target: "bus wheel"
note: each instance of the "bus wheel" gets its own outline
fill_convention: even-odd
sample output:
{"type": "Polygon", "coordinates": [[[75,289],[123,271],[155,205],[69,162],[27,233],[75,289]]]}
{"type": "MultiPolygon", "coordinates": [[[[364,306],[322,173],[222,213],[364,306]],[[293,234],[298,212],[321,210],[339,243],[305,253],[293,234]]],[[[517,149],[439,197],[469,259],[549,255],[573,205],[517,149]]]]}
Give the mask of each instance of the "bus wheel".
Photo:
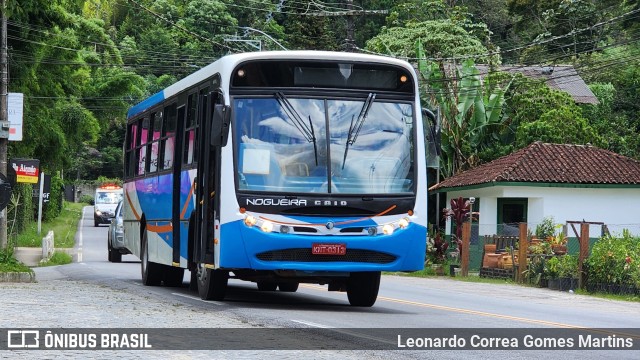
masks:
{"type": "Polygon", "coordinates": [[[352,272],[347,281],[347,294],[349,302],[352,306],[371,307],[376,301],[379,289],[381,272],[352,272]]]}
{"type": "Polygon", "coordinates": [[[277,289],[278,285],[278,284],[274,282],[262,281],[258,281],[257,284],[258,290],[261,291],[274,291],[277,289]]]}
{"type": "Polygon", "coordinates": [[[164,285],[170,287],[178,287],[182,285],[183,281],[184,273],[184,269],[179,267],[175,267],[167,266],[164,272],[164,285]]]}
{"type": "Polygon", "coordinates": [[[278,286],[279,290],[285,292],[295,292],[298,290],[299,284],[300,283],[279,283],[278,286]]]}
{"type": "Polygon", "coordinates": [[[149,286],[155,286],[160,285],[162,278],[162,268],[160,264],[154,263],[149,261],[148,244],[146,230],[143,233],[141,248],[141,265],[142,281],[144,285],[149,286]]]}
{"type": "Polygon", "coordinates": [[[203,264],[198,264],[198,269],[197,280],[199,297],[204,300],[223,300],[226,294],[229,272],[222,270],[214,270],[205,268],[203,264]]]}

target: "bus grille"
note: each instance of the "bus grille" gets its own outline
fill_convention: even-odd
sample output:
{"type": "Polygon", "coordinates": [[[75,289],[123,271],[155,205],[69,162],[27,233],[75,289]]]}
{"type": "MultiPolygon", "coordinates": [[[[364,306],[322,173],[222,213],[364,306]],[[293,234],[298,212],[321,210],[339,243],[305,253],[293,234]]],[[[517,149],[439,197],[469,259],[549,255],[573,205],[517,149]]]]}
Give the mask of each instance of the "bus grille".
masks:
{"type": "Polygon", "coordinates": [[[310,248],[296,248],[292,249],[288,249],[265,252],[256,255],[259,260],[266,261],[280,261],[303,262],[353,262],[372,263],[385,264],[390,263],[396,260],[396,256],[385,253],[369,250],[347,249],[345,255],[312,255],[310,248]]]}

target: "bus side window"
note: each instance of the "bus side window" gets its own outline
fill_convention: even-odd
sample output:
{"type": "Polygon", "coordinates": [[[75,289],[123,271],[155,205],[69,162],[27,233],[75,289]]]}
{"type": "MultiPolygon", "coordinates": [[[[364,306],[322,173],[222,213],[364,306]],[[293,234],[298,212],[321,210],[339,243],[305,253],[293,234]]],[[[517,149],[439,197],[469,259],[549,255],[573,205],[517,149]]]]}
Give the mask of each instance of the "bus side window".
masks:
{"type": "Polygon", "coordinates": [[[125,164],[125,177],[131,177],[135,175],[135,164],[137,164],[136,157],[136,143],[138,126],[137,121],[128,125],[127,132],[127,136],[125,164]]]}
{"type": "Polygon", "coordinates": [[[159,140],[161,136],[162,122],[162,112],[160,111],[151,114],[151,125],[150,129],[151,133],[151,142],[148,146],[149,148],[148,153],[150,154],[149,169],[150,173],[156,172],[158,168],[159,146],[159,140]]]}
{"type": "Polygon", "coordinates": [[[139,128],[140,130],[139,135],[140,135],[138,144],[138,164],[137,175],[144,175],[146,167],[146,163],[147,157],[145,144],[146,144],[148,140],[149,130],[149,119],[146,117],[139,121],[139,128]]]}
{"type": "Polygon", "coordinates": [[[187,118],[185,124],[185,129],[183,163],[187,165],[194,163],[197,158],[196,155],[196,134],[198,126],[197,110],[198,108],[198,93],[191,93],[188,98],[188,105],[187,118]]]}
{"type": "MultiPolygon", "coordinates": [[[[165,119],[164,126],[162,130],[161,148],[162,160],[161,158],[162,170],[170,169],[173,165],[173,160],[175,140],[175,135],[178,109],[176,104],[173,104],[165,107],[165,119]]],[[[183,117],[184,114],[184,106],[179,109],[183,117]]]]}

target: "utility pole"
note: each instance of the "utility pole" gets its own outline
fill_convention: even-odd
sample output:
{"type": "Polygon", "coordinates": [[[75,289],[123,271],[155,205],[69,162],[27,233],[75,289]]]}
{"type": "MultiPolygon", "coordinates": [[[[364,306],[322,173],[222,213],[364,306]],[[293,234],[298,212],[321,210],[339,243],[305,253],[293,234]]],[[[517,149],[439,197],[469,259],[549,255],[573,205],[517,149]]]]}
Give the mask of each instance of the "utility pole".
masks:
{"type": "Polygon", "coordinates": [[[356,48],[355,43],[355,16],[370,15],[384,15],[388,14],[388,10],[353,10],[353,0],[346,0],[346,11],[333,11],[329,12],[325,11],[315,12],[310,12],[303,15],[312,16],[320,16],[324,17],[345,16],[347,21],[346,30],[346,52],[354,52],[356,48]]]}
{"type": "MultiPolygon", "coordinates": [[[[2,13],[1,18],[0,43],[0,125],[8,123],[8,54],[7,31],[6,0],[0,0],[2,13]]],[[[6,249],[8,244],[7,241],[7,214],[6,209],[2,209],[0,213],[0,249],[6,249]]],[[[5,176],[7,175],[7,150],[8,138],[0,137],[0,173],[5,176]]]]}

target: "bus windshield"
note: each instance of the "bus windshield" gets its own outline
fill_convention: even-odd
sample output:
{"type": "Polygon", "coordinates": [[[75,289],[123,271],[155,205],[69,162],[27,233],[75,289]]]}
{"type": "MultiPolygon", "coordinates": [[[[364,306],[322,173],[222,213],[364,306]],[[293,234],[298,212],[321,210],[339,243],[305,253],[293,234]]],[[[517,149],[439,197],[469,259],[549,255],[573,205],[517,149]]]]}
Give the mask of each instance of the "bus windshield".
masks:
{"type": "Polygon", "coordinates": [[[239,190],[289,193],[332,193],[355,194],[378,193],[414,193],[414,163],[413,144],[414,110],[411,103],[377,99],[373,92],[367,98],[343,99],[288,97],[280,92],[271,97],[238,97],[233,101],[234,132],[237,156],[236,163],[239,190]]]}

